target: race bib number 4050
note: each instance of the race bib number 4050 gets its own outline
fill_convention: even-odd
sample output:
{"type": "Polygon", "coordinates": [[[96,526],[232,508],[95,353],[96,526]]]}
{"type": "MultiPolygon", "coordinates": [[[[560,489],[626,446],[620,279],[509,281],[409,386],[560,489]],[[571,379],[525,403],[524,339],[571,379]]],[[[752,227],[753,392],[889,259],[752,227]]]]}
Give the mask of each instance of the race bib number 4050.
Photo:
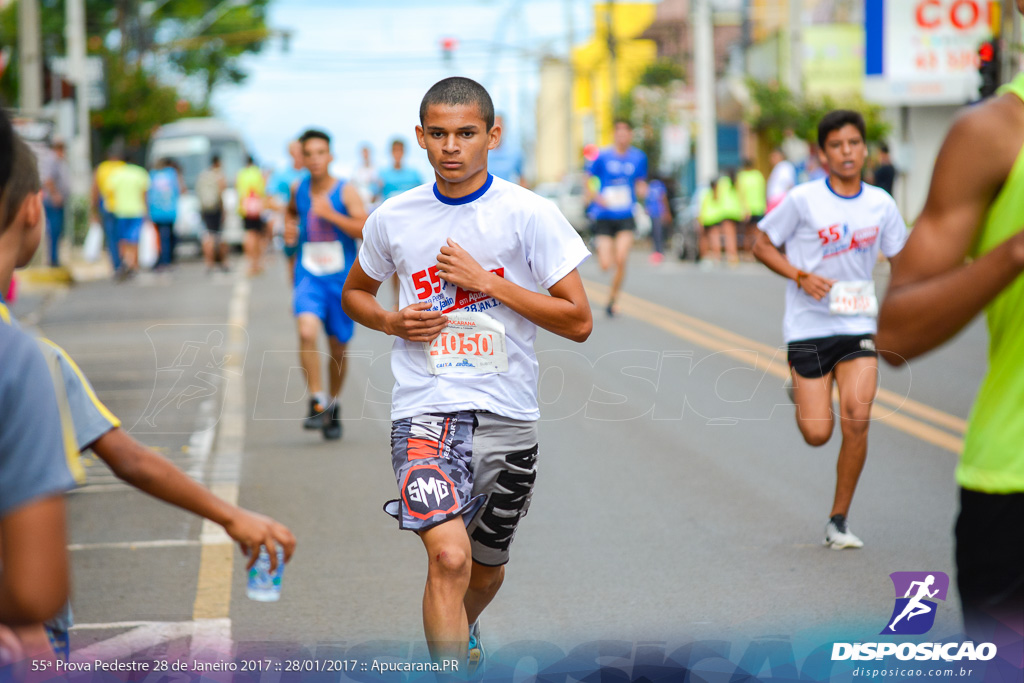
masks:
{"type": "Polygon", "coordinates": [[[833,284],[829,294],[829,314],[839,316],[861,316],[878,317],[878,304],[873,280],[865,281],[838,281],[833,284]]]}
{"type": "Polygon", "coordinates": [[[458,311],[446,314],[448,324],[438,337],[425,347],[430,372],[435,375],[452,373],[465,374],[486,374],[508,372],[508,360],[504,324],[485,313],[458,311]]]}

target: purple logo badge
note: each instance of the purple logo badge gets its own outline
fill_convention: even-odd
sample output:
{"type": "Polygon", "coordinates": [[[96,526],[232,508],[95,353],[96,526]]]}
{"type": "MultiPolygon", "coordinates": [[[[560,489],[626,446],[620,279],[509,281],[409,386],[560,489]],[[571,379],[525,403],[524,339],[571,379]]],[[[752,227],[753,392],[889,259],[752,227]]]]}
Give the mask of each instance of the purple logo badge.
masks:
{"type": "Polygon", "coordinates": [[[880,634],[919,635],[928,632],[933,626],[936,614],[937,600],[946,600],[949,584],[949,576],[942,572],[895,572],[890,575],[895,591],[895,605],[891,616],[887,625],[880,634]]]}

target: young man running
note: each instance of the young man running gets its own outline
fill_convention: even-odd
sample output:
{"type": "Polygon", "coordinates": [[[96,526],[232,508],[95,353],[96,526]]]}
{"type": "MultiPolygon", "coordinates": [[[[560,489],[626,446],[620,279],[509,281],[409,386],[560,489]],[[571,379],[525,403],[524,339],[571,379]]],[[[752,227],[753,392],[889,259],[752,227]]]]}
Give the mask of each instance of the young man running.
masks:
{"type": "Polygon", "coordinates": [[[429,561],[422,613],[426,637],[434,660],[457,658],[476,666],[482,659],[477,619],[501,586],[516,525],[528,509],[535,477],[538,366],[533,347],[537,326],[582,343],[592,331],[591,312],[577,267],[589,254],[581,239],[552,203],[487,172],[487,154],[501,139],[490,97],[483,87],[467,78],[448,78],[434,85],[422,99],[417,137],[435,171],[435,184],[417,187],[385,202],[368,219],[362,249],[345,285],[343,306],[358,323],[395,336],[391,365],[396,379],[392,410],[392,459],[401,497],[384,508],[399,519],[401,528],[418,532],[429,561]],[[386,311],[375,298],[380,285],[397,271],[401,286],[400,311],[386,311]],[[550,296],[535,291],[540,285],[550,296]]]}
{"type": "Polygon", "coordinates": [[[332,177],[328,170],[332,159],[329,135],[317,130],[309,130],[300,137],[306,167],[310,174],[300,182],[289,204],[289,216],[285,237],[286,243],[298,243],[299,249],[295,267],[293,308],[300,340],[300,361],[305,372],[310,400],[310,409],[303,428],[311,430],[321,429],[325,440],[341,439],[340,407],[338,401],[346,370],[345,348],[354,331],[354,323],[341,308],[342,287],[356,256],[355,240],[360,238],[367,217],[363,202],[355,186],[332,177]],[[322,328],[328,336],[330,363],[328,368],[329,393],[323,391],[318,340],[322,328]]]}
{"type": "MultiPolygon", "coordinates": [[[[1024,74],[1020,74],[995,97],[967,111],[952,127],[937,157],[928,198],[898,264],[894,265],[890,286],[881,310],[878,341],[882,356],[897,365],[946,343],[984,309],[989,329],[989,368],[975,401],[955,477],[960,488],[960,510],[955,529],[957,577],[967,635],[977,642],[998,642],[1003,635],[1019,644],[1024,628],[1024,545],[1020,541],[1020,523],[1024,513],[1024,302],[1024,74]]],[[[1017,0],[1018,9],[1024,13],[1024,0],[1017,0]]]]}
{"type": "Polygon", "coordinates": [[[627,261],[633,243],[636,227],[633,215],[633,205],[646,197],[647,157],[642,151],[632,146],[633,128],[627,120],[617,120],[614,125],[613,146],[602,151],[592,165],[587,178],[585,204],[596,204],[595,221],[596,246],[599,264],[602,270],[606,271],[614,264],[615,268],[606,312],[609,317],[615,315],[615,302],[624,280],[627,261]],[[599,191],[595,192],[590,182],[591,177],[596,178],[600,186],[599,191]]]}
{"type": "Polygon", "coordinates": [[[828,178],[796,186],[758,225],[762,232],[754,246],[754,256],[777,273],[791,280],[787,290],[784,333],[791,370],[797,424],[808,445],[823,446],[833,433],[832,384],[838,385],[842,442],[838,456],[836,489],[823,543],[833,549],[860,548],[864,543],[851,532],[846,522],[856,485],[865,462],[871,405],[877,388],[877,356],[874,342],[877,308],[872,273],[879,251],[892,260],[903,247],[907,235],[906,226],[890,194],[860,181],[867,154],[864,118],[857,112],[839,109],[826,114],[818,125],[818,140],[822,164],[828,169],[828,178]]]}

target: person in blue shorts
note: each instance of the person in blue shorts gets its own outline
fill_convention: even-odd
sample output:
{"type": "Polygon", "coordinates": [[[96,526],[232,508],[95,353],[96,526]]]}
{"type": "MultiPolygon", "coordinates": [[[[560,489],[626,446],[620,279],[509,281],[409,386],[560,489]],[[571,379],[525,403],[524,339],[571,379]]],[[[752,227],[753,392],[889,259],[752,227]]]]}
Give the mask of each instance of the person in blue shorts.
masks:
{"type": "Polygon", "coordinates": [[[297,241],[299,249],[295,266],[293,308],[300,340],[300,361],[306,374],[311,406],[303,427],[310,430],[321,429],[326,440],[341,438],[340,407],[337,401],[345,374],[345,348],[353,333],[355,323],[342,311],[341,300],[342,289],[357,252],[355,240],[361,238],[367,214],[355,185],[332,177],[328,168],[332,160],[329,135],[319,130],[308,130],[300,138],[304,160],[309,176],[300,182],[290,200],[285,237],[286,243],[297,241]],[[329,393],[323,391],[318,340],[321,329],[327,333],[331,360],[329,367],[329,393]]]}
{"type": "Polygon", "coordinates": [[[632,146],[633,127],[627,120],[617,120],[614,125],[613,145],[601,151],[589,170],[585,187],[586,204],[596,204],[594,228],[598,261],[601,269],[607,271],[614,263],[615,271],[612,279],[606,312],[609,317],[615,315],[615,304],[625,276],[626,262],[633,243],[636,227],[633,215],[633,208],[637,201],[645,199],[647,194],[647,158],[644,152],[632,146]],[[591,178],[596,178],[600,188],[594,188],[590,182],[591,178]]]}

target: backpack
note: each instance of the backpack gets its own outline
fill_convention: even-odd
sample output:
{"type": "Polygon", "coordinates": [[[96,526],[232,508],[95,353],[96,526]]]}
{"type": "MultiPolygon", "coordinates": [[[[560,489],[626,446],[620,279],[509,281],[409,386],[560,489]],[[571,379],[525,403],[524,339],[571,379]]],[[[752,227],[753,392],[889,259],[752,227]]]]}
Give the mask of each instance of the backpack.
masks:
{"type": "Polygon", "coordinates": [[[201,210],[206,211],[215,211],[222,208],[221,188],[219,181],[219,174],[210,168],[200,173],[197,179],[195,191],[199,201],[201,210]]]}

